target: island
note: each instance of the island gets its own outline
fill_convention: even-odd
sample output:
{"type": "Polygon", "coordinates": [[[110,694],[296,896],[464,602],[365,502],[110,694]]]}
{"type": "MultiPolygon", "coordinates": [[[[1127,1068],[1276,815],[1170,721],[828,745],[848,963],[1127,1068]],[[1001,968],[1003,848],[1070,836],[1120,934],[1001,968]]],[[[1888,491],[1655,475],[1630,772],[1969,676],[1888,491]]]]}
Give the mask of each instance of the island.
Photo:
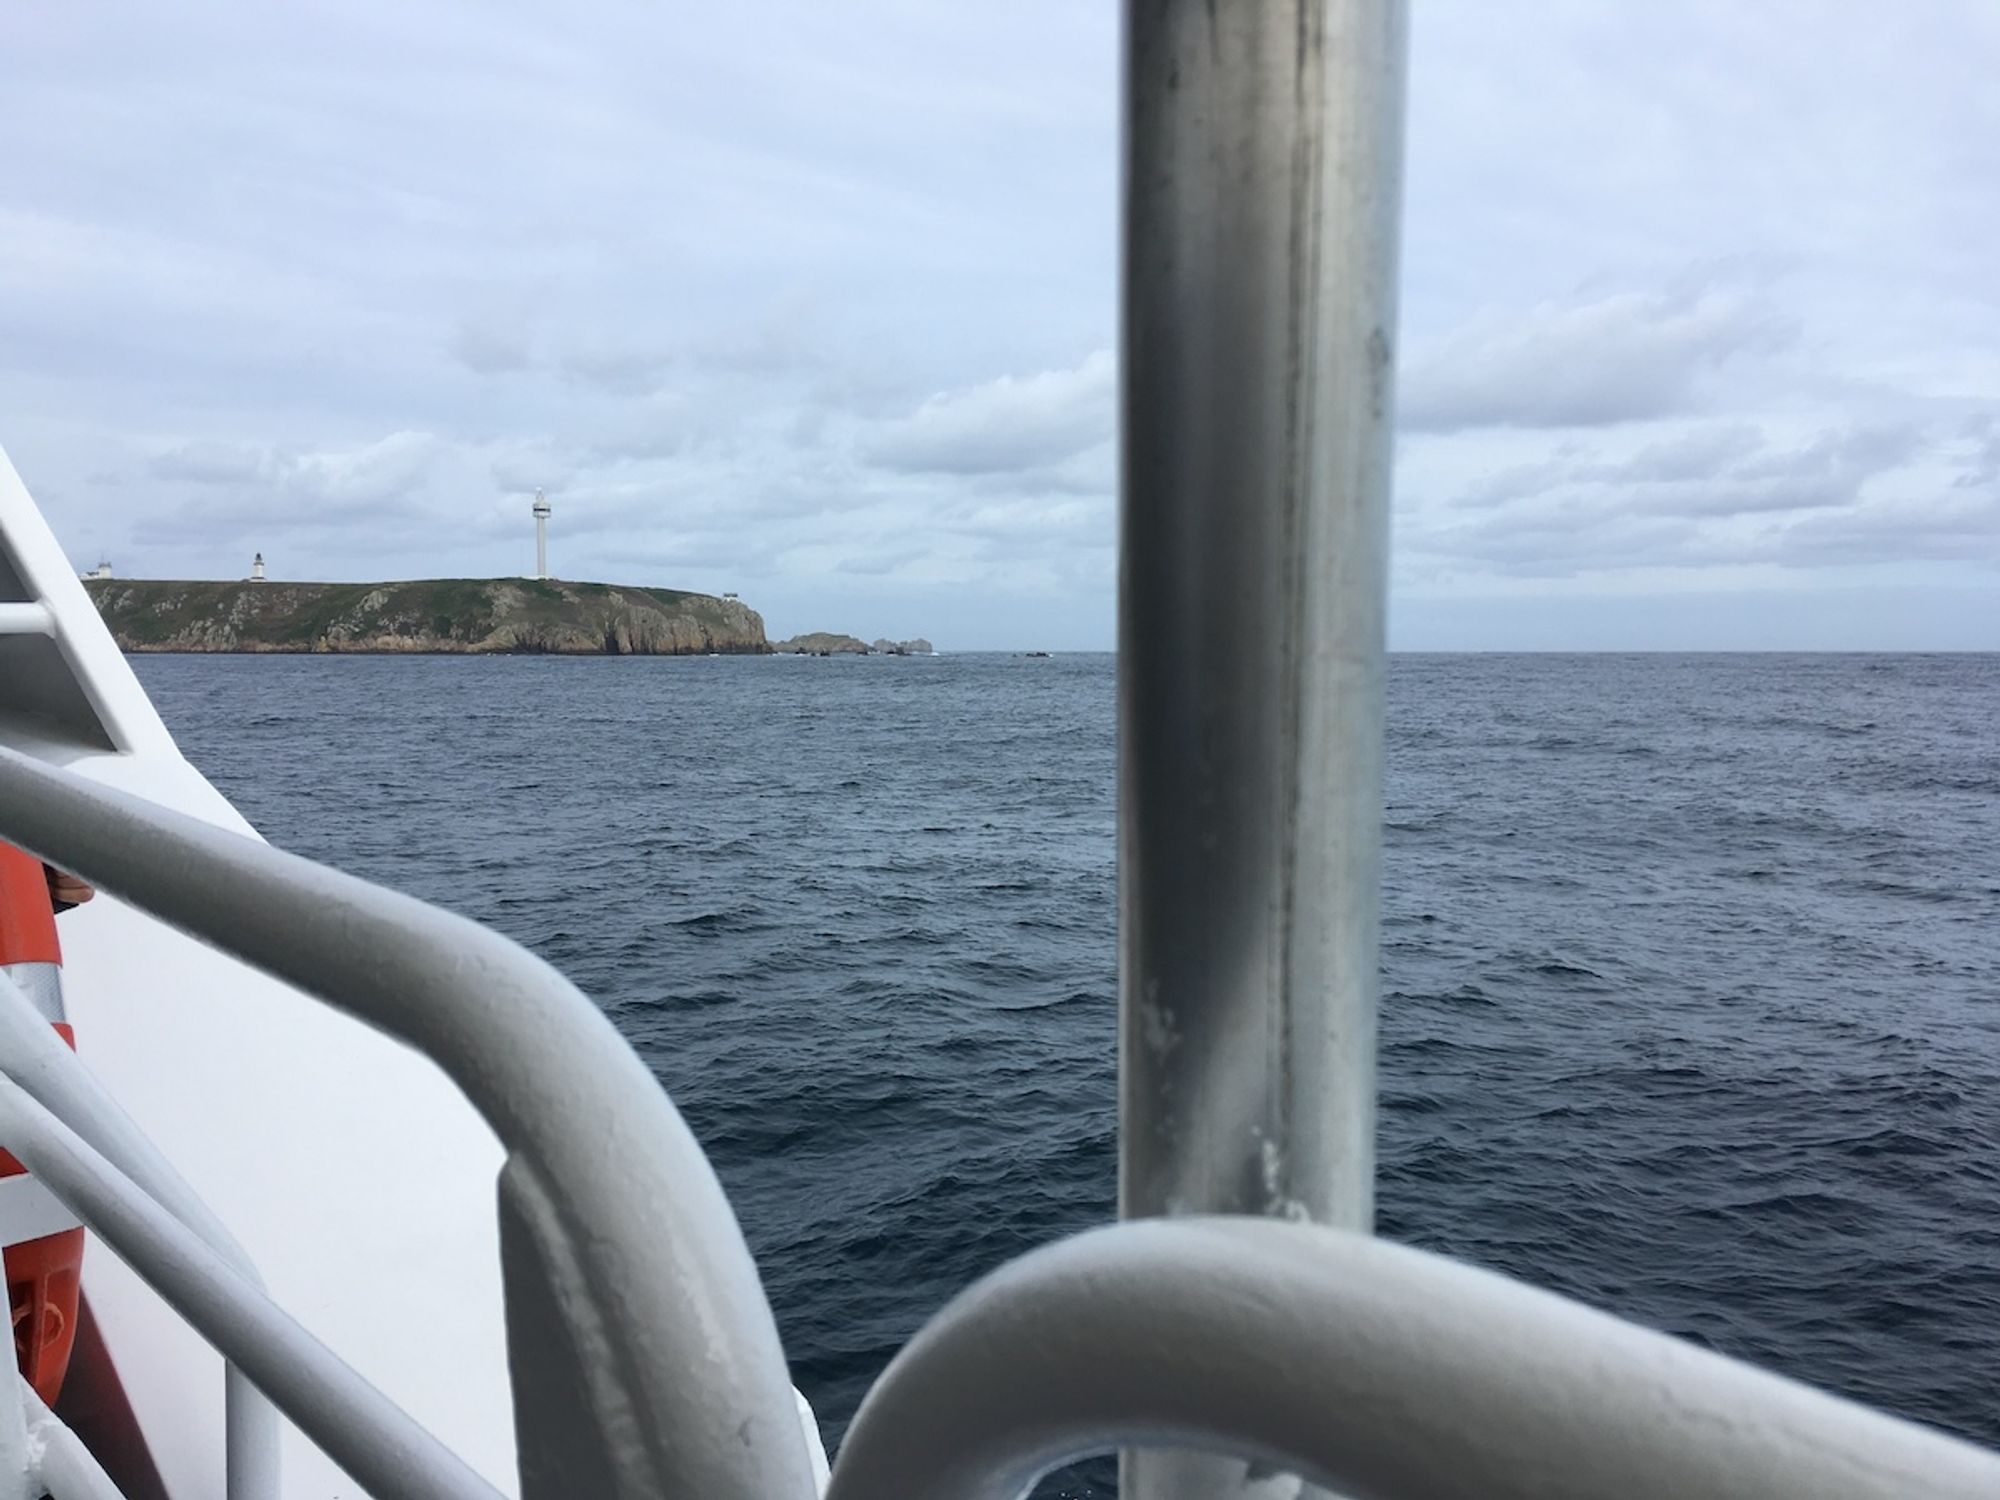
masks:
{"type": "Polygon", "coordinates": [[[442,579],[376,583],[214,582],[91,578],[85,586],[121,648],[128,652],[652,655],[765,654],[771,651],[759,613],[737,600],[669,589],[533,579],[442,579]]]}
{"type": "Polygon", "coordinates": [[[772,644],[771,650],[778,654],[829,656],[837,654],[867,655],[870,651],[869,646],[857,637],[829,632],[808,632],[772,644]]]}
{"type": "Polygon", "coordinates": [[[824,656],[843,655],[862,655],[929,656],[935,654],[932,643],[922,638],[900,641],[878,638],[871,645],[854,636],[829,632],[808,632],[772,644],[771,651],[776,654],[824,656]]]}

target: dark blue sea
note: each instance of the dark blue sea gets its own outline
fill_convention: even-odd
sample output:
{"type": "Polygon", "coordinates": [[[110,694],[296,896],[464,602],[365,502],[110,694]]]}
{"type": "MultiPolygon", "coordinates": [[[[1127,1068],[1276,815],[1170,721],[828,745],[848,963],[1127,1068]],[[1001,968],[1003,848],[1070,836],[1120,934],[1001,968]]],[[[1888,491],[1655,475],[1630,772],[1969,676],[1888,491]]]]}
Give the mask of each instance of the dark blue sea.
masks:
{"type": "MultiPolygon", "coordinates": [[[[1380,1218],[1383,1233],[1501,1269],[1711,1346],[1989,1443],[2000,1442],[2000,656],[1400,656],[1390,668],[1380,1218]]],[[[668,1088],[716,1163],[760,1263],[799,1383],[836,1436],[875,1374],[929,1312],[1001,1260],[1111,1216],[1114,1199],[1114,662],[1109,656],[938,659],[141,657],[134,664],[188,754],[274,842],[492,923],[563,969],[600,1002],[668,1088]]]]}

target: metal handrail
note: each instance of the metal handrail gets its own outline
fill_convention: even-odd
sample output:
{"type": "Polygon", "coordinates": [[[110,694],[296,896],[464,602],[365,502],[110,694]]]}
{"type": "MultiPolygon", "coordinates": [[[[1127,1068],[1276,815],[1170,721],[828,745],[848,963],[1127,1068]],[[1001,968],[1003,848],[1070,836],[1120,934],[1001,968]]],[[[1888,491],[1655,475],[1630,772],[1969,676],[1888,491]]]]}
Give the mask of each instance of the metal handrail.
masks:
{"type": "MultiPolygon", "coordinates": [[[[70,1048],[64,1045],[14,981],[0,973],[0,1070],[132,1179],[141,1190],[200,1237],[259,1294],[265,1289],[254,1263],[227,1228],[70,1048]]],[[[225,1500],[274,1500],[279,1493],[280,1431],[276,1413],[265,1396],[232,1364],[225,1368],[225,1500]]]]}
{"type": "Polygon", "coordinates": [[[209,1245],[11,1079],[0,1077],[0,1137],[38,1180],[76,1213],[90,1229],[356,1480],[374,1494],[426,1500],[499,1500],[499,1492],[256,1288],[209,1245]]]}
{"type": "Polygon", "coordinates": [[[869,1394],[844,1441],[825,1500],[1014,1500],[1048,1468],[1120,1445],[1197,1447],[1297,1473],[1348,1496],[1439,1500],[1907,1500],[1989,1500],[2000,1493],[2000,1456],[1486,1271],[1348,1231],[1248,1217],[1129,1221],[1028,1253],[959,1296],[900,1353],[869,1394]]]}
{"type": "Polygon", "coordinates": [[[78,874],[143,910],[407,1043],[438,1062],[494,1130],[509,1154],[500,1178],[501,1244],[522,1500],[590,1493],[625,1500],[670,1493],[808,1500],[815,1486],[773,1319],[736,1220],[708,1162],[664,1092],[602,1014],[561,975],[507,939],[456,915],[0,748],[0,836],[78,874]]]}

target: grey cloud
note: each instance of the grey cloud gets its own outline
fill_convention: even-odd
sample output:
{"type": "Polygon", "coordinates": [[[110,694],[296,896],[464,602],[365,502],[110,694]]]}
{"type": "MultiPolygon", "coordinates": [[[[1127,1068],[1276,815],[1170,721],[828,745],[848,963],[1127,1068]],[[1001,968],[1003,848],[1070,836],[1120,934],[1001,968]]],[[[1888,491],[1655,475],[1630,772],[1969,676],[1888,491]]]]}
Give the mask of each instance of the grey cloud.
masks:
{"type": "Polygon", "coordinates": [[[923,551],[916,549],[904,549],[897,551],[874,552],[844,558],[834,566],[836,571],[845,574],[867,577],[887,576],[926,555],[923,551]]]}
{"type": "Polygon", "coordinates": [[[825,349],[824,308],[818,298],[798,289],[776,296],[760,315],[698,338],[689,345],[689,363],[694,369],[718,375],[740,377],[791,377],[825,374],[830,367],[825,349]]]}
{"type": "Polygon", "coordinates": [[[1106,440],[1052,463],[1011,470],[997,470],[959,477],[969,493],[986,495],[1031,493],[1036,495],[1078,497],[1108,500],[1117,490],[1117,448],[1115,442],[1106,440]]]}
{"type": "Polygon", "coordinates": [[[1684,513],[1723,514],[1841,508],[1854,504],[1870,479],[1897,469],[1919,452],[1925,437],[1916,426],[1880,424],[1824,433],[1799,449],[1748,456],[1732,468],[1724,469],[1712,485],[1694,479],[1679,487],[1684,494],[1684,513]]]}
{"type": "MultiPolygon", "coordinates": [[[[670,540],[600,555],[604,564],[600,571],[610,578],[630,580],[638,575],[683,574],[695,570],[711,571],[735,579],[769,577],[781,548],[774,537],[748,537],[736,531],[691,531],[677,535],[670,540]]],[[[744,601],[754,607],[762,607],[755,597],[744,601]]]]}
{"type": "Polygon", "coordinates": [[[643,396],[659,390],[674,362],[670,355],[641,349],[599,346],[575,351],[562,356],[556,367],[563,376],[615,395],[643,396]]]}
{"type": "Polygon", "coordinates": [[[713,436],[734,429],[739,418],[725,410],[703,411],[669,393],[659,393],[642,403],[629,403],[592,420],[581,430],[579,461],[598,464],[679,457],[697,446],[704,435],[713,436]]]}
{"type": "Polygon", "coordinates": [[[210,442],[198,442],[179,445],[156,455],[147,463],[147,471],[153,478],[202,485],[235,485],[259,481],[267,475],[273,457],[268,450],[253,445],[210,442]]]}
{"type": "Polygon", "coordinates": [[[453,357],[468,370],[481,376],[521,372],[533,367],[535,358],[528,340],[518,332],[487,323],[462,323],[457,330],[449,347],[453,357]]]}
{"type": "MultiPolygon", "coordinates": [[[[1693,428],[1646,446],[1626,458],[1605,458],[1600,451],[1568,443],[1542,462],[1512,467],[1472,486],[1454,501],[1459,507],[1491,509],[1552,496],[1593,496],[1595,508],[1661,515],[1712,517],[1843,507],[1855,503],[1865,483],[1909,461],[1925,444],[1924,430],[1912,424],[1867,424],[1824,432],[1799,448],[1771,448],[1759,427],[1746,423],[1693,428]]],[[[1509,513],[1515,524],[1525,524],[1518,511],[1509,513]]]]}
{"type": "Polygon", "coordinates": [[[471,322],[461,324],[452,337],[448,353],[465,369],[479,376],[551,375],[616,396],[644,396],[658,390],[676,360],[671,351],[608,340],[581,342],[553,350],[546,349],[520,329],[493,323],[471,322]]]}
{"type": "Polygon", "coordinates": [[[905,418],[883,424],[865,446],[865,456],[877,466],[903,472],[972,475],[1033,469],[1057,464],[1108,441],[1114,422],[1115,368],[1109,351],[1097,351],[1073,369],[1052,370],[1021,377],[1008,375],[978,386],[933,396],[905,418]]]}
{"type": "Polygon", "coordinates": [[[2000,420],[1989,414],[1981,413],[1966,423],[1964,435],[1972,444],[1972,453],[1964,471],[1955,482],[1961,488],[1993,486],[2000,489],[2000,420]]]}
{"type": "Polygon", "coordinates": [[[201,499],[147,514],[129,527],[129,539],[137,544],[185,550],[190,548],[225,549],[244,536],[254,536],[267,552],[281,540],[314,539],[314,546],[331,537],[371,557],[408,555],[413,549],[434,550],[444,519],[429,507],[392,498],[340,507],[301,508],[282,498],[263,493],[228,495],[210,493],[201,499]]]}
{"type": "Polygon", "coordinates": [[[426,432],[399,432],[357,449],[290,455],[284,460],[284,487],[299,497],[336,504],[372,503],[400,498],[414,488],[426,475],[439,453],[438,440],[426,432]]]}
{"type": "Polygon", "coordinates": [[[1582,451],[1571,445],[1540,461],[1507,467],[1481,479],[1454,497],[1452,505],[1469,509],[1489,509],[1528,496],[1540,495],[1577,481],[1595,465],[1578,457],[1582,451]]]}
{"type": "Polygon", "coordinates": [[[792,379],[823,373],[828,362],[817,338],[815,308],[809,299],[793,295],[775,299],[760,316],[744,319],[719,331],[698,332],[647,326],[645,320],[595,318],[570,320],[559,333],[531,332],[525,319],[505,317],[461,321],[448,350],[459,365],[477,375],[545,374],[613,396],[650,397],[676,378],[690,382],[792,379]]]}
{"type": "Polygon", "coordinates": [[[1622,466],[1621,477],[1630,480],[1672,481],[1705,479],[1733,462],[1756,454],[1764,444],[1764,434],[1757,425],[1746,423],[1724,423],[1690,428],[1670,438],[1644,447],[1622,466]]]}
{"type": "Polygon", "coordinates": [[[343,530],[365,517],[379,540],[381,516],[411,509],[413,495],[419,491],[442,452],[438,440],[428,433],[400,432],[354,448],[299,452],[224,444],[182,444],[155,455],[147,467],[154,478],[196,487],[202,496],[142,517],[131,529],[135,541],[182,541],[199,528],[253,524],[289,530],[343,530]]]}
{"type": "Polygon", "coordinates": [[[1839,563],[1893,563],[1994,557],[2000,546],[1993,486],[1968,496],[1963,482],[1977,467],[1962,467],[1953,479],[1924,478],[1955,452],[1941,434],[1902,424],[1863,424],[1822,433],[1806,443],[1788,447],[1766,444],[1754,428],[1731,426],[1681,434],[1617,460],[1571,446],[1544,464],[1520,466],[1473,490],[1478,519],[1451,519],[1467,505],[1405,516],[1398,544],[1416,558],[1453,559],[1523,576],[1558,576],[1646,567],[1697,567],[1771,563],[1792,567],[1839,563]],[[1910,500],[1926,483],[1943,492],[1935,499],[1910,500]]]}
{"type": "Polygon", "coordinates": [[[1399,386],[1398,419],[1407,430],[1444,432],[1483,427],[1587,427],[1657,418],[1690,409],[1701,377],[1735,358],[1772,353],[1796,339],[1797,326],[1745,289],[1711,285],[1690,290],[1631,292],[1541,303],[1521,313],[1490,313],[1411,351],[1399,386]]]}
{"type": "Polygon", "coordinates": [[[1007,502],[988,502],[961,515],[961,523],[968,533],[993,538],[1034,542],[1055,535],[1077,536],[1095,531],[1108,532],[1112,519],[1110,505],[1074,496],[1030,497],[1007,502]]]}
{"type": "Polygon", "coordinates": [[[1686,557],[1701,546],[1701,531],[1688,519],[1597,512],[1581,507],[1564,507],[1542,518],[1490,518],[1400,542],[1421,553],[1474,562],[1498,572],[1525,577],[1561,577],[1587,571],[1666,565],[1686,557]]]}
{"type": "Polygon", "coordinates": [[[1789,449],[1716,447],[1719,461],[1706,471],[1676,460],[1692,456],[1692,450],[1663,466],[1649,462],[1645,452],[1623,465],[1609,465],[1585,476],[1611,486],[1613,496],[1625,495],[1646,512],[1694,517],[1720,517],[1845,508],[1856,504],[1868,482],[1901,466],[1918,452],[1924,436],[1912,426],[1864,426],[1824,433],[1802,446],[1789,449]]]}
{"type": "MultiPolygon", "coordinates": [[[[743,576],[774,623],[803,598],[882,597],[958,611],[960,634],[1000,645],[1067,618],[1059,644],[1109,645],[1115,532],[1114,377],[1107,346],[1115,315],[1115,10],[1046,0],[1005,7],[817,6],[492,8],[475,33],[433,8],[366,0],[271,15],[244,0],[180,9],[112,0],[0,50],[12,132],[0,229],[0,432],[67,546],[130,572],[239,568],[259,545],[292,577],[518,571],[533,559],[527,493],[556,495],[555,558],[568,574],[720,588],[743,576]]],[[[1659,12],[1574,1],[1537,8],[1534,28],[1483,4],[1430,6],[1413,60],[1403,348],[1403,491],[1401,552],[1455,590],[1494,574],[1902,563],[1901,590],[1991,553],[2000,438],[1991,414],[2000,319],[1986,247],[2000,231],[1978,146],[1995,135],[1989,8],[1929,0],[1888,49],[1863,16],[1705,4],[1659,12]]],[[[1511,589],[1525,618],[1551,594],[1511,589]]],[[[887,633],[945,633],[919,617],[887,633]]],[[[1840,580],[1793,578],[1800,596],[1840,580]]]]}
{"type": "Polygon", "coordinates": [[[1837,564],[1877,564],[1904,561],[2000,563],[2000,498],[1955,496],[1950,499],[1895,500],[1856,514],[1807,517],[1774,532],[1762,541],[1764,557],[1795,569],[1837,564]]]}
{"type": "Polygon", "coordinates": [[[512,445],[491,461],[488,470],[495,488],[509,494],[528,495],[540,489],[552,495],[560,495],[577,468],[576,455],[563,450],[539,445],[512,445]]]}

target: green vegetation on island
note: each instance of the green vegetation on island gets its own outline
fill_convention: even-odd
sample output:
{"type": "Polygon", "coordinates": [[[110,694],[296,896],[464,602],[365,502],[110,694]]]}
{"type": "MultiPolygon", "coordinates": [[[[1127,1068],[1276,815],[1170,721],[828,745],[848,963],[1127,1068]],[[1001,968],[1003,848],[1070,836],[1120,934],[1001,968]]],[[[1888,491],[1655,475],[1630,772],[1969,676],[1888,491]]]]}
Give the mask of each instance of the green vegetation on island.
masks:
{"type": "Polygon", "coordinates": [[[763,654],[770,650],[761,616],[738,600],[676,590],[548,580],[505,578],[363,583],[218,582],[92,579],[85,584],[121,648],[130,652],[533,653],[613,655],[763,654]]]}

